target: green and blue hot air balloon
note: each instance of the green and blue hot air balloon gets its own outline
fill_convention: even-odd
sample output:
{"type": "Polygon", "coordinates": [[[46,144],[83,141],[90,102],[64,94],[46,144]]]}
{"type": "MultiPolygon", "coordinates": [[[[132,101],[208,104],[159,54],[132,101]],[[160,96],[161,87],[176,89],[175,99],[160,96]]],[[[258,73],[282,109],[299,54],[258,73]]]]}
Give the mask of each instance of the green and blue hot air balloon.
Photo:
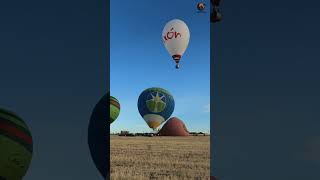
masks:
{"type": "Polygon", "coordinates": [[[138,109],[140,114],[146,122],[150,128],[154,130],[158,127],[170,117],[174,110],[175,103],[172,95],[166,90],[162,88],[156,87],[152,87],[154,88],[149,88],[143,91],[140,95],[138,101],[138,109]]]}
{"type": "Polygon", "coordinates": [[[23,179],[28,169],[31,162],[33,151],[33,143],[31,134],[25,122],[19,117],[16,114],[0,108],[0,179],[9,180],[19,180],[23,179]]]}

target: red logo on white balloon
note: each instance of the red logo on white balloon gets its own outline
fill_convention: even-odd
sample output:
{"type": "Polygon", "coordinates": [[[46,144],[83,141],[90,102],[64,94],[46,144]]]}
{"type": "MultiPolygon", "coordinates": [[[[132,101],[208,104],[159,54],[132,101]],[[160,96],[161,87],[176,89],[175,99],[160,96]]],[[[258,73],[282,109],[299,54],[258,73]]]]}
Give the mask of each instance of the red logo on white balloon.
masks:
{"type": "Polygon", "coordinates": [[[171,28],[171,30],[165,34],[163,38],[164,38],[164,42],[168,42],[166,41],[170,40],[174,38],[175,39],[179,37],[181,37],[181,33],[180,33],[176,31],[174,31],[174,28],[171,28]]]}

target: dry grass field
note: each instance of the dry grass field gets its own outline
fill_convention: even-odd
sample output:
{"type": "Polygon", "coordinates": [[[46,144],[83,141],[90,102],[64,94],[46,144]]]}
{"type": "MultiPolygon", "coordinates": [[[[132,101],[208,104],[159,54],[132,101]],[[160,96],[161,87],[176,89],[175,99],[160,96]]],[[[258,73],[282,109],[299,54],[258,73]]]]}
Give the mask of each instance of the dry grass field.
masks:
{"type": "Polygon", "coordinates": [[[210,136],[171,137],[122,137],[114,135],[111,138],[111,179],[114,180],[163,180],[169,179],[174,180],[182,180],[186,179],[199,180],[205,180],[210,179],[210,136]]]}

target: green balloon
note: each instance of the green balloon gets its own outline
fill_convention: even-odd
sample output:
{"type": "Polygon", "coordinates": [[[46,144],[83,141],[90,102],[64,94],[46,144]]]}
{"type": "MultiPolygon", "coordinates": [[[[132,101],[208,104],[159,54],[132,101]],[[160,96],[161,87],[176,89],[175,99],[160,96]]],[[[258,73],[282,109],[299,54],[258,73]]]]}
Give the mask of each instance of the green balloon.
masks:
{"type": "Polygon", "coordinates": [[[116,120],[120,113],[120,104],[119,102],[115,97],[111,96],[110,97],[110,124],[116,120]]]}
{"type": "Polygon", "coordinates": [[[0,109],[0,170],[0,179],[11,180],[21,180],[25,175],[29,167],[32,158],[33,150],[33,146],[32,137],[30,132],[27,126],[23,120],[15,114],[4,109],[0,109]]]}

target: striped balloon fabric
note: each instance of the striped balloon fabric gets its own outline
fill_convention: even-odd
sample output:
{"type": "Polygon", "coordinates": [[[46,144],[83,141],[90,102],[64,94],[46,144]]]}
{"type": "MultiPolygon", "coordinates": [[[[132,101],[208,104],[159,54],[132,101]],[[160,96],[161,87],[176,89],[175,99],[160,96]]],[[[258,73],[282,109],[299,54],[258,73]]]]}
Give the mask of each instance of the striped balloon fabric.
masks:
{"type": "Polygon", "coordinates": [[[14,113],[8,111],[0,108],[0,155],[1,153],[0,160],[0,179],[11,180],[21,180],[26,173],[30,164],[32,158],[33,148],[33,143],[31,134],[27,126],[23,120],[14,113]]]}
{"type": "Polygon", "coordinates": [[[119,102],[115,97],[111,96],[110,97],[110,124],[116,120],[120,113],[120,104],[119,102]]]}

